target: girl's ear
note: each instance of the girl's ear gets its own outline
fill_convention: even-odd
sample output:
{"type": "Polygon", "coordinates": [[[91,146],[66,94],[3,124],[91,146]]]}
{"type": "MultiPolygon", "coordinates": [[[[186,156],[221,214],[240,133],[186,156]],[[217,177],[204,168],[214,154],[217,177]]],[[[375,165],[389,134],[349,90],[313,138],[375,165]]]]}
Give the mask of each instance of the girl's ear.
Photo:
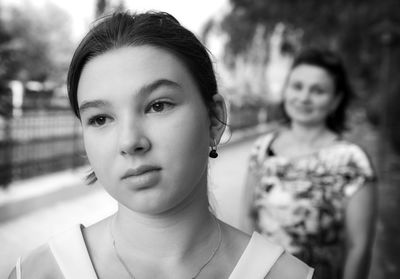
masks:
{"type": "Polygon", "coordinates": [[[212,108],[213,111],[210,114],[210,146],[214,146],[214,145],[219,143],[226,126],[227,116],[227,111],[225,102],[223,97],[219,94],[214,94],[213,99],[214,104],[212,108]]]}

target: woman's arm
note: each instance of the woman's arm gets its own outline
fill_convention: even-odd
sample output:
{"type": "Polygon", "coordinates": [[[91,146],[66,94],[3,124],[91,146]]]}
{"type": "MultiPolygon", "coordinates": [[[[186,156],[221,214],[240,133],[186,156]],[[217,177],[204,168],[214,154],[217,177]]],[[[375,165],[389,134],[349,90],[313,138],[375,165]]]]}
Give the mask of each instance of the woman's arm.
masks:
{"type": "Polygon", "coordinates": [[[346,236],[346,243],[347,253],[345,262],[343,279],[365,279],[368,275],[375,229],[377,201],[376,196],[376,185],[372,182],[368,182],[350,199],[346,209],[346,226],[345,230],[346,236]]]}

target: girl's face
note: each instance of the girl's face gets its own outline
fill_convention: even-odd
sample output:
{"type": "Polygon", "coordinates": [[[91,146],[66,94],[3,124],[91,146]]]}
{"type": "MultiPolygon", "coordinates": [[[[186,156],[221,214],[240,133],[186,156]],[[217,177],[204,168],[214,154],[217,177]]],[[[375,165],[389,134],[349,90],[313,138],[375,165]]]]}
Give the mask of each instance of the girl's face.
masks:
{"type": "Polygon", "coordinates": [[[335,85],[332,76],[323,68],[306,64],[301,64],[293,69],[290,74],[288,80],[284,94],[284,102],[285,110],[292,123],[295,123],[307,126],[311,126],[326,125],[326,119],[336,108],[340,98],[335,95],[335,85]]]}
{"type": "Polygon", "coordinates": [[[151,214],[158,214],[172,209],[199,192],[206,195],[208,153],[210,138],[210,121],[208,113],[195,82],[182,62],[175,56],[164,50],[149,46],[121,48],[109,51],[89,61],[82,71],[78,88],[78,104],[80,108],[84,142],[88,158],[98,180],[115,199],[134,211],[151,214]]]}

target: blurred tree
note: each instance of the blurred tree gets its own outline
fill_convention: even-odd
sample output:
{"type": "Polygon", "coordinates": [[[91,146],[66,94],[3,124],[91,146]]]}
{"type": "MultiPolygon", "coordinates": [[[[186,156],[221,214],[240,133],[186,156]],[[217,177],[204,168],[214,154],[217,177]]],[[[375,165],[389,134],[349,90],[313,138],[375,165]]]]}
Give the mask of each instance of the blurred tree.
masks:
{"type": "Polygon", "coordinates": [[[97,18],[105,13],[105,11],[106,11],[109,4],[107,0],[97,0],[96,3],[96,8],[95,17],[97,18]]]}
{"type": "Polygon", "coordinates": [[[6,63],[1,67],[4,79],[35,80],[40,81],[51,80],[60,82],[64,80],[66,71],[73,48],[71,33],[70,19],[67,13],[57,6],[48,2],[40,6],[34,6],[28,2],[23,5],[4,8],[1,22],[3,38],[7,38],[6,51],[4,54],[6,63]]]}
{"type": "MultiPolygon", "coordinates": [[[[10,43],[12,38],[10,34],[4,29],[4,24],[2,23],[0,17],[0,116],[6,116],[10,115],[12,107],[11,101],[11,97],[10,93],[8,89],[7,82],[8,66],[10,61],[11,51],[10,43]]],[[[0,5],[0,16],[2,11],[0,5]]]]}
{"type": "MultiPolygon", "coordinates": [[[[11,39],[11,35],[4,29],[4,25],[1,21],[1,17],[0,19],[0,62],[1,60],[0,67],[0,89],[4,84],[4,78],[7,72],[6,67],[7,61],[9,60],[10,52],[10,46],[9,46],[11,39]]],[[[1,15],[1,10],[0,13],[1,15]]]]}
{"type": "MultiPolygon", "coordinates": [[[[249,49],[253,35],[257,26],[263,25],[271,32],[277,23],[283,23],[289,32],[300,30],[302,36],[300,41],[301,45],[314,45],[327,46],[340,52],[345,61],[359,96],[358,101],[363,105],[369,104],[369,116],[376,124],[380,124],[381,134],[379,138],[379,143],[377,167],[380,180],[379,187],[379,222],[377,238],[378,256],[374,263],[376,272],[370,278],[380,279],[400,278],[400,267],[398,263],[400,244],[398,237],[400,230],[400,219],[395,217],[400,209],[399,198],[400,200],[400,170],[399,157],[394,155],[394,151],[400,155],[400,111],[398,107],[400,100],[400,82],[396,74],[400,71],[400,0],[333,0],[329,1],[309,0],[230,0],[232,9],[230,13],[225,16],[220,25],[229,37],[226,49],[229,53],[237,56],[249,49]]],[[[294,43],[287,42],[284,50],[294,51],[289,46],[294,43]]]]}
{"type": "Polygon", "coordinates": [[[400,111],[398,107],[400,102],[400,82],[397,75],[400,70],[400,23],[387,19],[375,26],[374,30],[377,35],[377,41],[381,43],[382,47],[381,85],[380,90],[383,94],[384,98],[378,99],[380,108],[376,109],[380,115],[381,133],[379,155],[381,159],[378,166],[379,171],[380,169],[382,185],[379,193],[380,215],[381,220],[377,236],[377,247],[381,247],[377,257],[379,259],[378,264],[384,272],[378,272],[371,277],[375,279],[389,279],[400,278],[399,252],[400,248],[400,240],[398,236],[400,233],[400,218],[393,218],[400,210],[400,187],[400,111]]]}
{"type": "Polygon", "coordinates": [[[95,17],[97,18],[103,15],[108,13],[117,11],[121,11],[125,10],[125,4],[124,0],[119,0],[116,4],[111,2],[114,2],[110,0],[97,0],[96,3],[96,9],[95,17]]]}
{"type": "MultiPolygon", "coordinates": [[[[381,58],[380,47],[372,30],[374,25],[387,18],[400,20],[400,0],[368,0],[364,1],[354,0],[333,0],[329,1],[309,0],[230,0],[232,8],[231,12],[222,20],[221,27],[228,35],[227,52],[234,55],[246,51],[253,36],[257,25],[263,25],[271,32],[276,24],[280,22],[285,24],[289,32],[294,30],[302,32],[301,41],[302,45],[323,45],[340,51],[348,65],[351,75],[355,77],[356,85],[363,88],[359,92],[368,94],[375,90],[379,79],[379,67],[381,58]]],[[[286,51],[292,51],[290,42],[283,45],[286,51]]]]}

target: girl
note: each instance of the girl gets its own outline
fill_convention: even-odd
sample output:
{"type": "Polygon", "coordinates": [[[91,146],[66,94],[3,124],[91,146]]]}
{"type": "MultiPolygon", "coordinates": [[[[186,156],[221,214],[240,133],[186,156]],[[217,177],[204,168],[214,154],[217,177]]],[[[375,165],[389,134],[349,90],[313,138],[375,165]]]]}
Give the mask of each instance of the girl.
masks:
{"type": "Polygon", "coordinates": [[[180,25],[169,13],[153,13],[139,14],[118,13],[103,19],[88,33],[76,50],[70,66],[68,78],[68,90],[71,106],[81,122],[85,148],[93,172],[87,177],[90,183],[98,181],[118,203],[118,211],[113,215],[89,227],[80,226],[55,238],[18,262],[10,278],[134,278],[138,279],[157,278],[311,278],[312,269],[256,234],[251,237],[218,220],[210,211],[207,194],[207,179],[208,157],[217,158],[217,146],[225,127],[226,111],[223,98],[218,92],[212,64],[205,48],[192,33],[180,25]]]}

